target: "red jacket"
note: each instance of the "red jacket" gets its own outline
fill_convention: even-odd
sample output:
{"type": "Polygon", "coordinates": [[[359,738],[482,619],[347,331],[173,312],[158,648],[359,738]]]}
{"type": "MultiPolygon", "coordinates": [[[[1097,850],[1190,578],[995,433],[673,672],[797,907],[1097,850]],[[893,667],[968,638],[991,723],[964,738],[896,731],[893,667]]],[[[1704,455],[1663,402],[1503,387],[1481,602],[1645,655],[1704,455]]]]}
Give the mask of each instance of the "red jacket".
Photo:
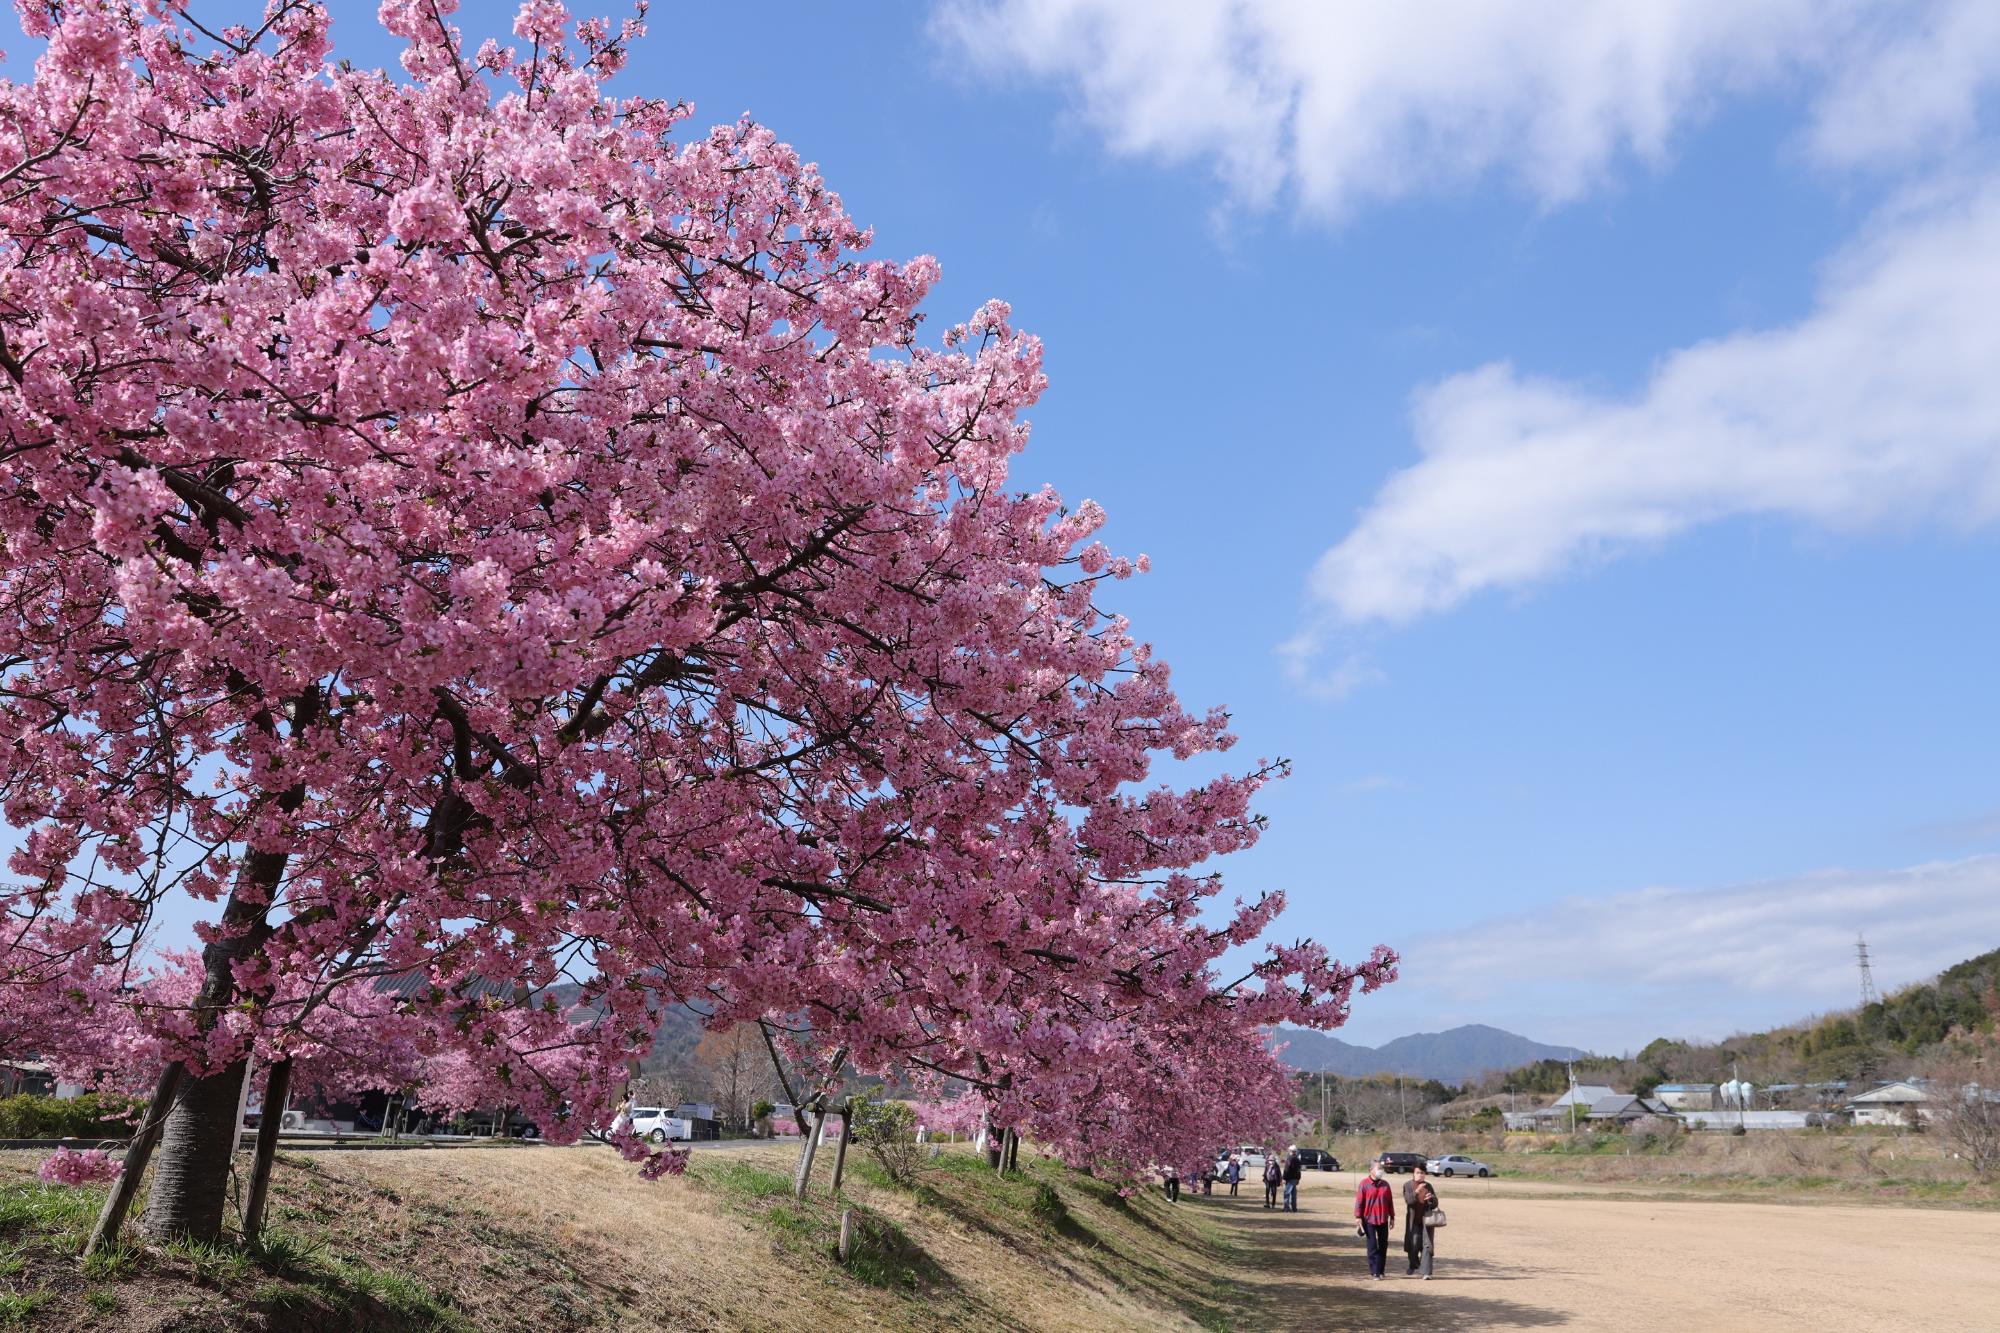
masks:
{"type": "Polygon", "coordinates": [[[1388,1182],[1371,1177],[1364,1178],[1356,1191],[1355,1216],[1368,1225],[1392,1225],[1395,1217],[1394,1192],[1388,1182]]]}

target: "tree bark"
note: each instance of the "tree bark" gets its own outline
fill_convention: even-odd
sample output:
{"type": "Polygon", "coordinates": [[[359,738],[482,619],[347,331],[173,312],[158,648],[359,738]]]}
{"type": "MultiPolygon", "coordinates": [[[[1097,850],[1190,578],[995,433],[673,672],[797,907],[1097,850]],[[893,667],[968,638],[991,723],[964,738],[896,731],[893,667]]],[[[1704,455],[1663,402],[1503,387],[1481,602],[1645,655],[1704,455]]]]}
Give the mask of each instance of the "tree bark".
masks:
{"type": "Polygon", "coordinates": [[[283,1115],[288,1097],[292,1062],[288,1057],[274,1064],[269,1073],[252,1164],[243,1220],[243,1236],[246,1243],[254,1244],[260,1235],[270,1176],[283,1115]]]}
{"type": "Polygon", "coordinates": [[[163,1070],[150,1103],[127,1148],[123,1172],[112,1188],[84,1250],[86,1257],[108,1242],[116,1243],[129,1210],[182,1079],[183,1066],[175,1061],[163,1070]]]}
{"type": "Polygon", "coordinates": [[[241,1059],[213,1076],[184,1080],[182,1090],[166,1120],[159,1163],[155,1167],[143,1224],[146,1236],[157,1244],[187,1238],[212,1242],[220,1237],[228,1184],[228,1169],[240,1130],[235,1117],[239,1089],[245,1070],[241,1059]]]}

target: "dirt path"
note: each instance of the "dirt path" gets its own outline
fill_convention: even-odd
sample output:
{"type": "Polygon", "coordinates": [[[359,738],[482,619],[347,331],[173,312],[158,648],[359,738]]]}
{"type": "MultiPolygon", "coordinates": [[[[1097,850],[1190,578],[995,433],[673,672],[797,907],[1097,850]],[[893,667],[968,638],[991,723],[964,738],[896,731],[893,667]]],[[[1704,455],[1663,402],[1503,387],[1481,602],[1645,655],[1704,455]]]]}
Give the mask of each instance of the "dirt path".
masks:
{"type": "MultiPolygon", "coordinates": [[[[1439,1240],[1435,1279],[1427,1283],[1404,1277],[1399,1225],[1392,1233],[1390,1277],[1372,1282],[1350,1212],[1357,1175],[1344,1172],[1308,1177],[1297,1214],[1264,1211],[1259,1194],[1200,1200],[1250,1259],[1241,1275],[1241,1328],[1275,1330],[1442,1328],[1599,1328],[1674,1325],[1722,1330],[1921,1326],[1929,1330],[1992,1330],[2000,1303],[2000,1214],[1951,1210],[1599,1198],[1537,1198],[1534,1189],[1501,1181],[1438,1181],[1451,1221],[1439,1240]]],[[[1597,1191],[1577,1185],[1562,1193],[1587,1196],[1597,1191]]]]}

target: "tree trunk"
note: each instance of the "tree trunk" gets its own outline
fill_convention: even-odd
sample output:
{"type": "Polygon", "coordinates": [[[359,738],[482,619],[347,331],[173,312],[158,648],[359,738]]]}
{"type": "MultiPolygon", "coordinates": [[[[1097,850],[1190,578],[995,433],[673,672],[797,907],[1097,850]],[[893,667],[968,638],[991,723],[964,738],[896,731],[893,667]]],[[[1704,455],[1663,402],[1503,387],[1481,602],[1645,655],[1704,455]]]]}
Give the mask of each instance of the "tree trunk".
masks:
{"type": "Polygon", "coordinates": [[[220,1237],[232,1155],[241,1128],[234,1118],[245,1063],[239,1060],[213,1076],[184,1080],[181,1094],[166,1120],[161,1151],[142,1224],[148,1239],[161,1244],[183,1238],[213,1242],[220,1237]]]}
{"type": "Polygon", "coordinates": [[[134,1198],[182,1078],[183,1066],[175,1061],[162,1072],[151,1101],[127,1148],[123,1172],[113,1187],[84,1250],[86,1258],[105,1244],[117,1242],[127,1213],[134,1198]]]}
{"type": "Polygon", "coordinates": [[[252,1165],[243,1218],[243,1235],[246,1243],[255,1244],[260,1233],[276,1146],[288,1095],[292,1061],[288,1058],[275,1063],[269,1072],[252,1165]]]}

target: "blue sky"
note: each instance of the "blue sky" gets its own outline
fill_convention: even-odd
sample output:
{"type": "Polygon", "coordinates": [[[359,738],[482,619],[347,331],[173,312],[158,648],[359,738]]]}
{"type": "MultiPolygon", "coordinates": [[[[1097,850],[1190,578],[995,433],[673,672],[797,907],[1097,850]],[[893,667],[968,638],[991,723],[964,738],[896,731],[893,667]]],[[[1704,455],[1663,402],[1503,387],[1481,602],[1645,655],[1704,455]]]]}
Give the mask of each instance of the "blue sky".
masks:
{"type": "MultiPolygon", "coordinates": [[[[1406,952],[1405,980],[1358,1005],[1346,1037],[1371,1042],[1470,1020],[1613,1051],[1666,1035],[1718,1035],[1852,1002],[1852,936],[1867,929],[1888,987],[2000,944],[2000,785],[1993,664],[2000,642],[2000,180],[1992,123],[2000,8],[1975,0],[1593,6],[1536,30],[1524,4],[1353,7],[1083,0],[948,0],[934,5],[765,5],[720,25],[692,6],[659,2],[623,87],[694,100],[700,125],[750,112],[815,160],[888,255],[938,254],[946,279],[928,307],[938,328],[996,295],[1047,342],[1051,386],[1016,478],[1106,506],[1112,545],[1155,561],[1115,602],[1172,663],[1189,702],[1232,706],[1244,757],[1288,755],[1297,772],[1266,799],[1270,835],[1228,867],[1237,889],[1287,888],[1286,928],[1355,955],[1384,940],[1406,952]]],[[[368,2],[333,0],[338,51],[363,65],[394,63],[368,2]]],[[[513,6],[472,0],[464,24],[499,27],[513,6]]]]}

